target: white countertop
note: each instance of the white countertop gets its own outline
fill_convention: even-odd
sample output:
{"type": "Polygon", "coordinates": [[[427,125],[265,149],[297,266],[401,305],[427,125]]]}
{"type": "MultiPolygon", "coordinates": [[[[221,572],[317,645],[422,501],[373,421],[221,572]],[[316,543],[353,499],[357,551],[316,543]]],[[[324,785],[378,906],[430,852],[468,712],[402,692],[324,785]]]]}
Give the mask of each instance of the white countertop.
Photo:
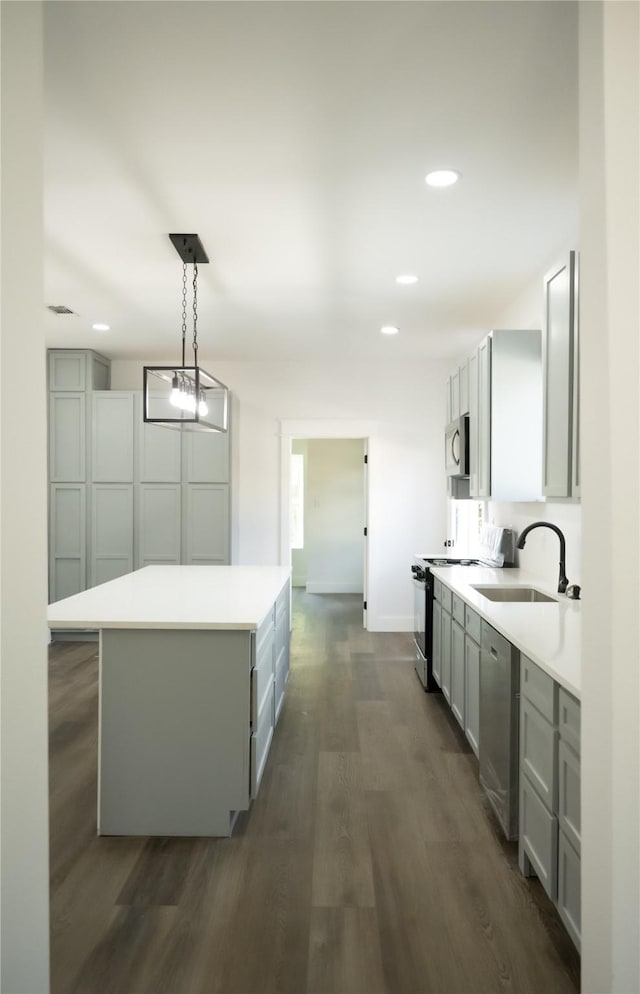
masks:
{"type": "Polygon", "coordinates": [[[581,600],[574,601],[557,592],[556,587],[518,568],[452,567],[430,567],[433,575],[460,597],[485,620],[562,686],[579,699],[581,695],[581,600]],[[532,586],[558,599],[556,603],[492,602],[473,589],[473,585],[509,585],[532,586]]]}
{"type": "Polygon", "coordinates": [[[48,624],[51,629],[79,629],[94,630],[104,628],[142,629],[255,629],[266,616],[290,575],[290,569],[283,567],[253,566],[190,566],[149,566],[51,604],[48,609],[48,624]]]}

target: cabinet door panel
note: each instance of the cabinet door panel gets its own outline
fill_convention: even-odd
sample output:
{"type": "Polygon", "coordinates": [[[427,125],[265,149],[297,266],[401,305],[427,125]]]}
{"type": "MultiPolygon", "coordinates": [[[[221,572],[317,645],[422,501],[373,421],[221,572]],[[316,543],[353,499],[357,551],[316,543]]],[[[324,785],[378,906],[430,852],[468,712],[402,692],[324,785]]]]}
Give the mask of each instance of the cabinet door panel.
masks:
{"type": "Polygon", "coordinates": [[[478,372],[477,405],[478,412],[477,425],[477,436],[475,440],[477,445],[477,497],[491,497],[491,338],[486,338],[478,349],[478,372]]]}
{"type": "Polygon", "coordinates": [[[185,483],[229,483],[229,449],[230,439],[229,432],[223,433],[185,433],[184,438],[185,464],[185,483]]]}
{"type": "Polygon", "coordinates": [[[92,397],[92,480],[96,483],[127,483],[133,481],[134,423],[134,392],[118,392],[106,391],[94,393],[92,397]]]}
{"type": "Polygon", "coordinates": [[[574,943],[579,951],[581,947],[581,869],[580,858],[566,838],[562,831],[559,835],[558,868],[558,909],[561,917],[574,943]]]}
{"type": "Polygon", "coordinates": [[[459,392],[459,413],[462,415],[469,413],[469,362],[467,361],[459,368],[459,381],[460,385],[459,392]]]}
{"type": "Polygon", "coordinates": [[[86,522],[85,485],[53,484],[50,491],[50,538],[49,573],[50,587],[49,596],[51,601],[62,599],[84,590],[86,586],[86,522]]]}
{"type": "Polygon", "coordinates": [[[555,901],[557,888],[557,846],[558,834],[557,819],[549,812],[526,777],[522,775],[520,789],[520,846],[530,861],[536,874],[551,899],[555,901]]]}
{"type": "Polygon", "coordinates": [[[479,496],[479,461],[478,452],[479,418],[478,375],[478,359],[477,352],[469,358],[468,388],[469,392],[469,434],[470,456],[470,478],[469,482],[470,494],[472,498],[479,496]]]}
{"type": "Polygon", "coordinates": [[[465,728],[465,662],[464,631],[456,621],[452,621],[451,626],[451,709],[461,727],[465,728]]]}
{"type": "Polygon", "coordinates": [[[558,814],[560,826],[579,855],[581,846],[580,783],[580,760],[578,756],[564,741],[560,739],[559,748],[559,781],[558,814]]]}
{"type": "Polygon", "coordinates": [[[132,485],[96,484],[91,487],[91,559],[90,580],[92,586],[115,578],[133,570],[133,489],[132,485]]]}
{"type": "Polygon", "coordinates": [[[570,496],[572,475],[571,450],[573,431],[573,365],[574,359],[572,278],[570,260],[566,260],[545,277],[545,324],[543,344],[544,395],[544,494],[548,497],[570,496]]]}
{"type": "Polygon", "coordinates": [[[440,603],[434,600],[433,607],[433,629],[432,652],[432,670],[434,678],[440,687],[442,682],[441,667],[442,645],[442,609],[440,603]]]}
{"type": "Polygon", "coordinates": [[[182,436],[179,431],[144,422],[142,408],[142,396],[141,392],[136,395],[136,412],[135,416],[137,451],[137,465],[138,479],[143,483],[181,483],[181,458],[182,436]]]}
{"type": "Polygon", "coordinates": [[[84,393],[69,393],[49,394],[49,440],[50,482],[81,482],[86,480],[86,462],[85,457],[86,435],[86,411],[84,393]]]}
{"type": "Polygon", "coordinates": [[[548,809],[555,810],[557,803],[557,780],[556,776],[557,752],[557,731],[527,699],[521,697],[520,758],[521,765],[548,809]]]}
{"type": "Polygon", "coordinates": [[[61,350],[60,352],[50,351],[48,355],[49,378],[48,387],[50,391],[84,391],[86,387],[86,353],[80,351],[76,352],[69,350],[61,350]]]}
{"type": "Polygon", "coordinates": [[[184,548],[183,561],[188,564],[207,563],[227,564],[229,560],[229,494],[227,485],[217,485],[193,484],[185,487],[185,494],[183,518],[184,548]]]}
{"type": "Polygon", "coordinates": [[[442,611],[441,636],[441,688],[444,696],[448,703],[451,704],[451,626],[452,628],[451,615],[443,609],[442,611]]]}
{"type": "Polygon", "coordinates": [[[181,488],[179,484],[141,484],[138,489],[136,508],[136,548],[138,568],[153,564],[180,564],[181,558],[181,488]]]}
{"type": "Polygon", "coordinates": [[[476,756],[479,757],[479,690],[480,668],[480,646],[467,635],[465,639],[465,734],[476,756]]]}

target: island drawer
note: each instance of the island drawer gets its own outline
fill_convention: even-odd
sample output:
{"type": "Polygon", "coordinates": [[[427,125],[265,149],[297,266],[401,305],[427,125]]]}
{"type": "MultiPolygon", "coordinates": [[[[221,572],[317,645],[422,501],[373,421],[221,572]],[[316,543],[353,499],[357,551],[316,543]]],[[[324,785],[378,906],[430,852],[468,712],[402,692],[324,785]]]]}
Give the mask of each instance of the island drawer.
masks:
{"type": "Polygon", "coordinates": [[[254,667],[251,672],[251,694],[250,717],[251,725],[254,730],[257,727],[264,710],[265,703],[269,693],[270,686],[273,680],[273,664],[269,661],[263,661],[262,665],[254,667]]]}
{"type": "Polygon", "coordinates": [[[527,657],[521,653],[521,694],[533,704],[550,723],[556,724],[554,680],[527,657]]]}
{"type": "Polygon", "coordinates": [[[264,771],[273,734],[274,698],[274,679],[272,673],[271,678],[261,711],[259,715],[257,727],[251,735],[250,742],[250,793],[252,800],[256,797],[264,771]]]}
{"type": "Polygon", "coordinates": [[[465,621],[465,603],[458,595],[454,594],[452,596],[452,611],[453,617],[464,629],[465,621]]]}
{"type": "Polygon", "coordinates": [[[275,606],[275,621],[277,625],[283,614],[288,613],[289,601],[289,585],[287,582],[278,595],[275,606]]]}
{"type": "Polygon", "coordinates": [[[270,620],[268,624],[264,620],[257,631],[252,635],[253,644],[252,649],[252,661],[254,666],[260,668],[267,659],[272,668],[273,662],[272,656],[274,640],[273,611],[269,616],[270,620]]]}
{"type": "Polygon", "coordinates": [[[465,605],[465,621],[464,625],[466,632],[476,643],[480,644],[481,638],[481,617],[467,605],[465,605]]]}

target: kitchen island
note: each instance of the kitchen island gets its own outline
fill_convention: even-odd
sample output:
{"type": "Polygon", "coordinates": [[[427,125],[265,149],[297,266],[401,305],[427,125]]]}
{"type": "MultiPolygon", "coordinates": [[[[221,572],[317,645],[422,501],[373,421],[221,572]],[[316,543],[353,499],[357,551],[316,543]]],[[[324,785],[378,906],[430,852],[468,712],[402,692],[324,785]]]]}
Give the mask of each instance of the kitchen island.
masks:
{"type": "Polygon", "coordinates": [[[282,567],[224,566],[149,566],[48,606],[49,628],[99,631],[98,835],[229,836],[239,812],[248,809],[259,788],[275,726],[282,706],[289,665],[289,570],[282,567]]]}

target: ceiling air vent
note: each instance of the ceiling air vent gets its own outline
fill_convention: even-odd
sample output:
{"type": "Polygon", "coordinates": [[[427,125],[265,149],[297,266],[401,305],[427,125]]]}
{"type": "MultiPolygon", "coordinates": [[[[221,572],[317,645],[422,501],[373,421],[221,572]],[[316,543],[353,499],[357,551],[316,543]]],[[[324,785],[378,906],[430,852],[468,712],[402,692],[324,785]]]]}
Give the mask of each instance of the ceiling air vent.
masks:
{"type": "Polygon", "coordinates": [[[64,314],[68,315],[76,313],[64,305],[48,305],[48,309],[54,313],[60,315],[64,314]]]}

